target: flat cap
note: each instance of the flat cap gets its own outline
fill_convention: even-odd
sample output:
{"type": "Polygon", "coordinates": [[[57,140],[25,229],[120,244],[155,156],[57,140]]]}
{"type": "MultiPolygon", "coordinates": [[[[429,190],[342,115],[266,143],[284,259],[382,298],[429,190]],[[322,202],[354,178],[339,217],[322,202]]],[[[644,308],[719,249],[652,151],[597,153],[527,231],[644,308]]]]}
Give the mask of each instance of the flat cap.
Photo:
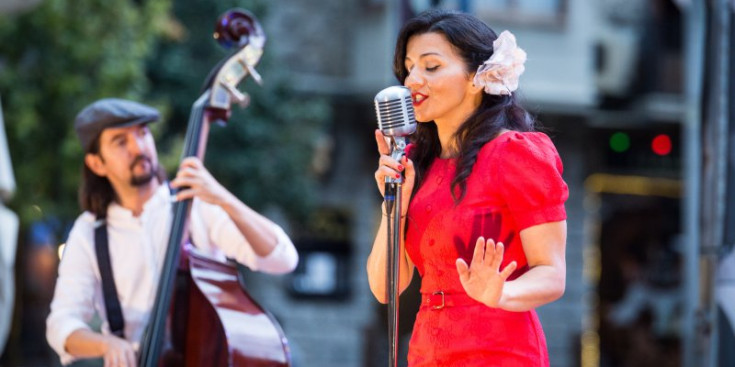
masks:
{"type": "Polygon", "coordinates": [[[160,116],[159,112],[155,108],[136,102],[128,100],[113,98],[106,98],[94,102],[83,109],[75,118],[74,128],[79,138],[83,148],[87,151],[91,148],[91,144],[104,129],[112,127],[124,127],[153,122],[159,120],[160,116]]]}

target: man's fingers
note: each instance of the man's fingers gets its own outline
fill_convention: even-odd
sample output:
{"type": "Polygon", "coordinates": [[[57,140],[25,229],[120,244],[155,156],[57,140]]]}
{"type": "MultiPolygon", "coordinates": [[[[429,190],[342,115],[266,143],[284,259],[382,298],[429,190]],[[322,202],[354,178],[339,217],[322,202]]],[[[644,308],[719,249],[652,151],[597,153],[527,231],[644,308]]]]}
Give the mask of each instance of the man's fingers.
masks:
{"type": "Polygon", "coordinates": [[[192,199],[195,195],[195,193],[193,189],[189,188],[177,192],[176,197],[176,201],[180,201],[188,199],[192,199]]]}
{"type": "Polygon", "coordinates": [[[117,362],[117,357],[115,353],[107,353],[109,354],[105,355],[104,362],[105,367],[116,367],[118,363],[117,362]]]}
{"type": "Polygon", "coordinates": [[[126,365],[130,367],[136,367],[137,361],[136,363],[136,359],[135,352],[131,349],[126,350],[125,355],[126,365]]]}
{"type": "Polygon", "coordinates": [[[178,177],[171,181],[171,185],[175,188],[190,187],[204,187],[204,181],[198,177],[178,177]]]}
{"type": "Polygon", "coordinates": [[[183,159],[180,164],[180,168],[187,167],[197,168],[201,166],[202,166],[201,161],[198,157],[191,156],[183,159]]]}
{"type": "Polygon", "coordinates": [[[197,174],[197,170],[191,167],[182,167],[176,172],[176,177],[192,177],[196,175],[197,174]]]}

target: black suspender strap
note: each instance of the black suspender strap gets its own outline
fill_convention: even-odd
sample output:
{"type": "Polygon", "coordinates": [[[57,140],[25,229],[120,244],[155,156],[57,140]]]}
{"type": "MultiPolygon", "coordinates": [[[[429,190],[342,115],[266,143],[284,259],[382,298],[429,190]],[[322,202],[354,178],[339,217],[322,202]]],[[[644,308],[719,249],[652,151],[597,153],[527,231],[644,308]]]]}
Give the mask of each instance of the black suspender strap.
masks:
{"type": "Polygon", "coordinates": [[[95,246],[97,259],[102,282],[102,287],[106,311],[110,329],[113,334],[124,339],[124,319],[118,298],[109,255],[108,236],[105,217],[98,216],[95,226],[95,246]]]}

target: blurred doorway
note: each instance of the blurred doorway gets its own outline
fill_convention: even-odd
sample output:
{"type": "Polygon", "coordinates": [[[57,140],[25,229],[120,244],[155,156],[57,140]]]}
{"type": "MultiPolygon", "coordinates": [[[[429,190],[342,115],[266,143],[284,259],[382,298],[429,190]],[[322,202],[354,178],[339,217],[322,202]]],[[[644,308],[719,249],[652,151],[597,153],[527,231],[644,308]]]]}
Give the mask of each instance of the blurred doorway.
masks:
{"type": "Polygon", "coordinates": [[[585,259],[585,279],[588,291],[585,329],[582,340],[582,366],[621,367],[655,366],[664,367],[681,365],[682,318],[683,314],[682,263],[681,222],[680,181],[672,179],[605,174],[593,174],[584,182],[587,193],[587,255],[585,259]]]}

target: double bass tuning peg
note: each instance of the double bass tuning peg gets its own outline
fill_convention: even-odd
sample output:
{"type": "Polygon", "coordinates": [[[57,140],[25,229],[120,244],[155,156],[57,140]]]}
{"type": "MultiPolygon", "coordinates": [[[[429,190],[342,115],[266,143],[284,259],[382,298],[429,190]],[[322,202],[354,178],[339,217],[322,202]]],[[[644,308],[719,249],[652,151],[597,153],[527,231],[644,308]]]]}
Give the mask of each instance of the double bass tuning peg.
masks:
{"type": "Polygon", "coordinates": [[[248,93],[242,92],[235,87],[231,85],[226,83],[221,83],[229,93],[232,98],[241,108],[245,108],[249,106],[251,99],[248,93]]]}
{"type": "Polygon", "coordinates": [[[249,73],[252,77],[255,82],[260,86],[262,86],[263,85],[262,78],[260,75],[251,64],[241,58],[240,57],[239,61],[242,65],[249,73]]]}

